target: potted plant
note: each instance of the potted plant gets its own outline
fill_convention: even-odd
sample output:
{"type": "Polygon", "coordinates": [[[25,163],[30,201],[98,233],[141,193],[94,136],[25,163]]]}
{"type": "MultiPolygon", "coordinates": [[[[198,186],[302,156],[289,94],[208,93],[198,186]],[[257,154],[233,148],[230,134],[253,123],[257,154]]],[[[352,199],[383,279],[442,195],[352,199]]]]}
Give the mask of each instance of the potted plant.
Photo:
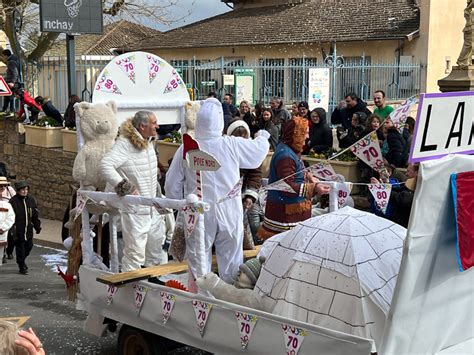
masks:
{"type": "Polygon", "coordinates": [[[61,133],[62,127],[57,127],[57,124],[55,120],[49,117],[42,117],[36,121],[33,125],[24,125],[25,133],[25,143],[29,145],[37,146],[47,148],[57,148],[62,147],[62,135],[61,133]]]}
{"type": "Polygon", "coordinates": [[[65,151],[72,152],[76,152],[77,154],[77,138],[76,129],[77,128],[74,127],[70,128],[66,128],[62,129],[62,142],[63,150],[65,151]]]}
{"type": "Polygon", "coordinates": [[[166,138],[163,140],[159,140],[157,141],[159,156],[159,162],[165,166],[168,166],[168,161],[172,158],[182,142],[181,134],[177,131],[173,131],[170,138],[166,138]]]}

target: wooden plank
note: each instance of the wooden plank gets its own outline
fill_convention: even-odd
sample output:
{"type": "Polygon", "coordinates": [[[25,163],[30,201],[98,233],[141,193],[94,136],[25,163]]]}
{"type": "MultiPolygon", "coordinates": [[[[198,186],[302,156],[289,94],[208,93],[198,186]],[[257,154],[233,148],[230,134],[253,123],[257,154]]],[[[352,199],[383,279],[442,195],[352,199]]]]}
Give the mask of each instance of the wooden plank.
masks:
{"type": "MultiPolygon", "coordinates": [[[[172,262],[165,264],[131,271],[97,277],[96,281],[109,285],[119,287],[129,283],[135,282],[153,277],[158,277],[171,274],[186,272],[188,269],[188,265],[186,261],[181,262],[172,262]]],[[[256,257],[261,248],[260,244],[252,250],[244,250],[244,259],[248,259],[256,257]]],[[[213,268],[217,265],[216,255],[213,255],[212,262],[213,268]]]]}

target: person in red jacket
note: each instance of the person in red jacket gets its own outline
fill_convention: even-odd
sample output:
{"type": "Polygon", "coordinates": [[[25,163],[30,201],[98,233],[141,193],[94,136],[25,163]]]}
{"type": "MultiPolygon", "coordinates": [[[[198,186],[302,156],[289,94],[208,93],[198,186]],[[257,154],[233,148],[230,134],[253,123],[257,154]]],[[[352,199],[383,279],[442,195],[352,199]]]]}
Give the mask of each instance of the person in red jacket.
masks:
{"type": "Polygon", "coordinates": [[[20,120],[25,113],[25,105],[27,106],[29,113],[29,121],[25,116],[25,121],[22,123],[33,123],[37,120],[39,112],[41,112],[42,108],[28,93],[25,89],[19,88],[16,92],[16,96],[20,102],[20,108],[17,114],[17,118],[20,120]]]}

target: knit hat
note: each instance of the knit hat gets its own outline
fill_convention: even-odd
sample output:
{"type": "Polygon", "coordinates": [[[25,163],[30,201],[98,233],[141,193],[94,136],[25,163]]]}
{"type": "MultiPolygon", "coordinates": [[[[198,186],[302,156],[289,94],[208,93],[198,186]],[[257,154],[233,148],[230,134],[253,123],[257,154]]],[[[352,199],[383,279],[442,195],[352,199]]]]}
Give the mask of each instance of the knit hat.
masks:
{"type": "Polygon", "coordinates": [[[238,119],[230,124],[227,130],[227,135],[232,135],[232,134],[237,128],[242,127],[246,130],[248,136],[250,139],[250,130],[248,125],[245,121],[238,119]]]}
{"type": "Polygon", "coordinates": [[[261,256],[262,257],[247,260],[247,261],[239,266],[240,271],[246,274],[252,282],[255,285],[260,274],[261,268],[265,260],[265,258],[261,256]]]}
{"type": "Polygon", "coordinates": [[[299,101],[298,108],[303,107],[309,110],[309,107],[308,102],[304,101],[301,101],[300,103],[299,101]]]}
{"type": "Polygon", "coordinates": [[[9,186],[10,184],[7,179],[6,177],[2,176],[0,176],[0,186],[9,186]]]}
{"type": "Polygon", "coordinates": [[[23,188],[28,187],[29,187],[29,184],[24,180],[20,180],[22,181],[15,182],[14,186],[17,191],[23,188]]]}

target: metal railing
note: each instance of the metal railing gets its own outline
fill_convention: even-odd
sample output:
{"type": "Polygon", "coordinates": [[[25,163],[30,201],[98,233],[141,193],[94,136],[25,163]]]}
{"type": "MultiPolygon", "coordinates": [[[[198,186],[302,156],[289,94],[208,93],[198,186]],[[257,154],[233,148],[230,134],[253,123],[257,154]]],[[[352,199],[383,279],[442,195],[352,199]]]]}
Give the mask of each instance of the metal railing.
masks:
{"type": "MultiPolygon", "coordinates": [[[[330,72],[330,96],[329,105],[331,110],[336,106],[338,101],[343,99],[345,94],[354,92],[364,100],[370,99],[374,91],[379,89],[384,90],[390,100],[401,100],[420,93],[422,74],[425,66],[417,63],[373,63],[370,57],[337,57],[329,56],[323,61],[312,58],[289,58],[260,59],[253,62],[247,62],[242,58],[219,58],[213,61],[193,60],[171,60],[170,64],[176,68],[189,88],[192,88],[196,99],[206,98],[210,91],[214,91],[221,97],[228,92],[235,94],[235,85],[224,85],[224,75],[238,75],[245,72],[253,77],[255,90],[255,101],[262,101],[267,104],[273,96],[282,97],[286,104],[296,101],[307,101],[309,68],[328,68],[330,72]]],[[[48,96],[61,111],[65,110],[68,102],[67,91],[66,62],[65,58],[50,58],[46,57],[36,64],[29,64],[26,69],[25,80],[28,89],[32,95],[48,96]]],[[[111,59],[99,60],[84,59],[77,57],[76,62],[77,78],[77,96],[86,101],[90,101],[95,82],[100,72],[111,59]]]]}

